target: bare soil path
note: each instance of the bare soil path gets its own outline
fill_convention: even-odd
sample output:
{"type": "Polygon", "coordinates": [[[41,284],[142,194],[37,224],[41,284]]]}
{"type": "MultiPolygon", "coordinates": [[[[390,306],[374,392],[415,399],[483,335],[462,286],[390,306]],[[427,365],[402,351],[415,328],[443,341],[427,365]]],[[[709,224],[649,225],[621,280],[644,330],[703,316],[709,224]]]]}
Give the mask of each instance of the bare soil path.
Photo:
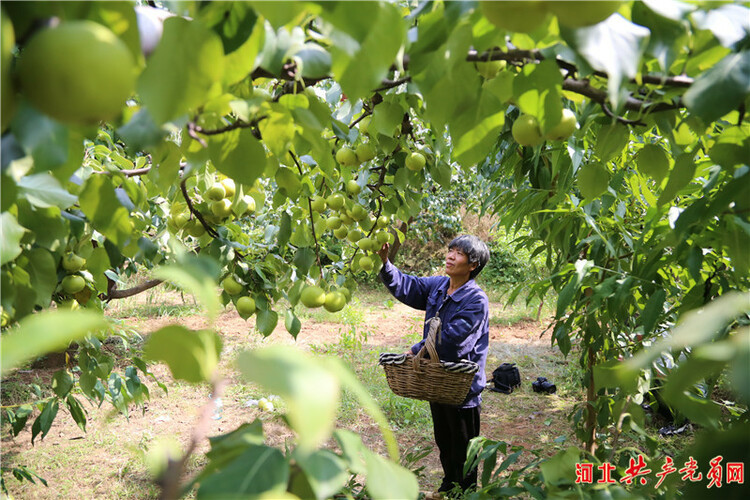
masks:
{"type": "MultiPolygon", "coordinates": [[[[167,438],[185,447],[199,409],[208,399],[208,388],[173,381],[166,366],[156,365],[152,369],[169,388],[168,395],[148,380],[151,398],[143,410],[135,409],[126,417],[113,411],[106,403],[100,408],[89,406],[87,433],[82,432],[63,408],[46,438],[31,445],[30,424],[16,439],[3,432],[2,457],[3,466],[26,465],[48,481],[49,487],[16,482],[10,475],[5,481],[15,498],[135,498],[156,497],[159,489],[151,483],[145,458],[147,450],[167,438]]],[[[570,432],[566,417],[575,398],[574,383],[568,391],[558,383],[558,394],[543,397],[531,391],[530,382],[542,375],[559,382],[568,374],[568,364],[556,349],[550,348],[549,333],[540,336],[546,324],[527,319],[507,325],[501,321],[502,305],[492,304],[491,344],[487,370],[488,374],[502,362],[517,362],[521,370],[523,386],[510,396],[486,391],[482,410],[482,436],[528,447],[538,447],[570,432]]],[[[231,360],[238,351],[268,344],[285,344],[320,352],[320,346],[337,344],[350,327],[344,324],[320,321],[313,317],[303,320],[302,330],[295,341],[280,324],[270,337],[263,339],[254,330],[253,320],[245,322],[232,310],[222,314],[215,325],[224,338],[223,372],[231,380],[224,397],[222,418],[213,421],[209,436],[231,431],[241,424],[259,418],[263,419],[267,440],[276,445],[294,438],[276,413],[264,413],[247,403],[263,394],[238,378],[231,366],[231,360]]],[[[364,317],[360,323],[360,338],[364,345],[385,350],[402,350],[421,335],[422,313],[400,304],[363,303],[364,317]]],[[[127,318],[125,322],[142,332],[150,332],[173,322],[195,329],[206,325],[199,315],[180,318],[127,318]]],[[[416,466],[425,466],[419,487],[424,491],[434,491],[441,478],[441,469],[435,449],[416,466]]],[[[396,429],[402,453],[431,442],[431,431],[396,429]]],[[[373,448],[385,451],[379,431],[369,419],[363,418],[356,429],[373,448]]],[[[12,380],[47,379],[54,370],[14,374],[12,380]]],[[[197,453],[190,462],[192,472],[201,468],[204,459],[197,453]]],[[[205,443],[199,452],[208,450],[205,443]]]]}

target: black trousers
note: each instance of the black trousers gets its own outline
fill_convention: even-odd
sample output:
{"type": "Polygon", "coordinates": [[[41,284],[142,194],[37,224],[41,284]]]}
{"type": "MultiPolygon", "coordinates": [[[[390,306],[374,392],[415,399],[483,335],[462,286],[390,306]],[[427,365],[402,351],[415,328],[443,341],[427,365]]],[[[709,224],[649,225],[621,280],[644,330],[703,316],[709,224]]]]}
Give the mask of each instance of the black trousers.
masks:
{"type": "Polygon", "coordinates": [[[444,478],[438,491],[446,491],[452,489],[453,483],[457,483],[465,490],[477,483],[477,468],[464,475],[463,470],[468,444],[471,439],[479,435],[480,425],[480,407],[462,408],[436,403],[430,403],[433,422],[435,440],[439,450],[440,459],[444,473],[444,478]]]}

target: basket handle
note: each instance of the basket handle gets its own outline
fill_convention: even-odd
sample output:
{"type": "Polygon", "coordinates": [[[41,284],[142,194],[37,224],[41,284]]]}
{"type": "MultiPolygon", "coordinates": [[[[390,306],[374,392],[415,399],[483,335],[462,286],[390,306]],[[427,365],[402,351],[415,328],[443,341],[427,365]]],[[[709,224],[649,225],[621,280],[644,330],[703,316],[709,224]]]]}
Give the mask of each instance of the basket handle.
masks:
{"type": "Polygon", "coordinates": [[[440,362],[436,348],[436,339],[439,334],[440,336],[441,324],[440,317],[436,316],[428,320],[429,327],[428,334],[424,345],[413,359],[413,366],[416,371],[421,371],[419,368],[419,361],[425,356],[425,352],[429,353],[431,363],[439,364],[440,362]]]}

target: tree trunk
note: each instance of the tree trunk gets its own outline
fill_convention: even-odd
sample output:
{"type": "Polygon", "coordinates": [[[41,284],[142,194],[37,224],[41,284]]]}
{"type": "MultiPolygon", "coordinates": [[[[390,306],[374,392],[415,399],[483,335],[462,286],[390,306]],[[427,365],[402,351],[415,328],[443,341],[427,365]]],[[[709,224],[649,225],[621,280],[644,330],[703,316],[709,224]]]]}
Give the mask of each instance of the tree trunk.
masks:
{"type": "Polygon", "coordinates": [[[596,438],[596,413],[595,409],[596,395],[593,370],[595,363],[595,352],[591,346],[588,346],[588,364],[587,368],[589,375],[589,381],[587,391],[587,415],[585,427],[586,433],[586,439],[584,446],[587,451],[593,455],[597,449],[596,438]]]}

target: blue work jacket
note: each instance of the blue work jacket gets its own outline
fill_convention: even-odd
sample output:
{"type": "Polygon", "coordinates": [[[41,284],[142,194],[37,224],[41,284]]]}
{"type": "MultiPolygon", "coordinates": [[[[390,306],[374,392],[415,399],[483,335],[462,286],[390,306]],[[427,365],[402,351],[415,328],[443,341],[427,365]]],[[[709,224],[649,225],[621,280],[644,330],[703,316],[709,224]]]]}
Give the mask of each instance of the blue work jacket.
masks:
{"type": "MultiPolygon", "coordinates": [[[[380,277],[384,284],[396,299],[409,306],[426,312],[426,320],[438,315],[442,324],[442,337],[436,348],[441,361],[457,361],[461,359],[476,362],[479,366],[466,399],[460,407],[467,408],[478,406],[481,402],[481,393],[486,383],[485,369],[489,340],[489,302],[486,295],[473,279],[463,285],[451,295],[447,295],[450,279],[446,276],[420,278],[403,273],[388,260],[381,270],[380,277]]],[[[423,340],[411,347],[411,352],[416,355],[424,344],[429,329],[425,324],[423,335],[423,340]]]]}

